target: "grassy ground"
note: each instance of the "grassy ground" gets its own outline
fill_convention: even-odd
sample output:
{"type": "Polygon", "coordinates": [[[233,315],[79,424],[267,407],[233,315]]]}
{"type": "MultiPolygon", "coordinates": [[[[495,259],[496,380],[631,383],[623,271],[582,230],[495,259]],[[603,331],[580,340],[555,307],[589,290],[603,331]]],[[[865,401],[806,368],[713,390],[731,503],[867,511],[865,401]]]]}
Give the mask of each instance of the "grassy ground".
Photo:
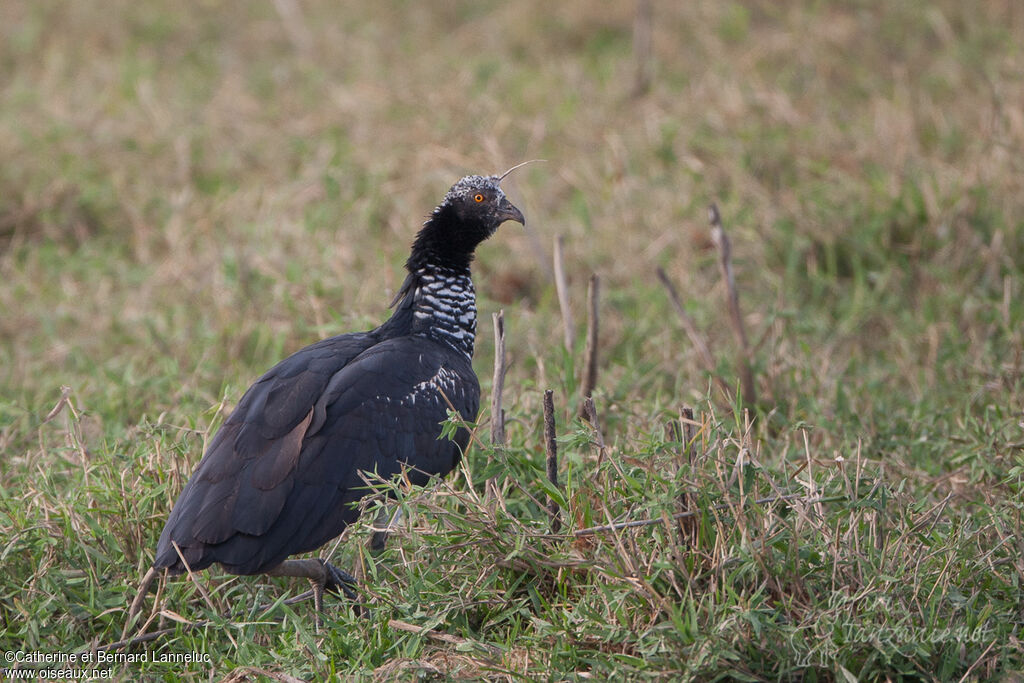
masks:
{"type": "Polygon", "coordinates": [[[146,603],[144,630],[209,619],[123,651],[151,661],[97,664],[115,677],[205,680],[454,677],[509,679],[734,677],[755,680],[979,679],[1024,677],[1024,503],[1024,265],[1024,14],[1016,2],[654,2],[650,91],[636,96],[632,3],[293,3],[245,3],[7,2],[0,13],[0,651],[69,655],[119,640],[127,608],[172,503],[217,425],[252,380],[279,358],[323,336],[371,326],[385,317],[413,231],[455,178],[541,157],[505,183],[531,227],[506,226],[480,250],[476,269],[481,325],[476,364],[488,397],[493,353],[489,314],[504,307],[512,362],[506,383],[509,446],[490,446],[486,408],[466,468],[431,490],[402,493],[407,519],[376,566],[365,562],[365,523],[323,551],[342,567],[361,566],[374,616],[360,619],[345,603],[330,602],[323,634],[313,633],[310,603],[260,607],[304,590],[297,582],[206,574],[167,582],[146,603]],[[741,307],[753,344],[758,403],[740,406],[707,373],[654,274],[663,266],[716,356],[716,374],[734,388],[736,352],[704,207],[716,200],[732,241],[741,307]],[[556,392],[566,532],[620,520],[662,520],[636,529],[559,538],[547,536],[540,395],[556,392]],[[598,426],[577,420],[586,281],[602,276],[598,426]],[[578,341],[566,352],[548,256],[555,234],[563,234],[578,341]],[[691,458],[676,426],[683,404],[696,408],[698,429],[691,458]],[[680,529],[668,521],[683,490],[700,515],[680,529]],[[750,504],[753,499],[792,494],[825,502],[750,504]]]}

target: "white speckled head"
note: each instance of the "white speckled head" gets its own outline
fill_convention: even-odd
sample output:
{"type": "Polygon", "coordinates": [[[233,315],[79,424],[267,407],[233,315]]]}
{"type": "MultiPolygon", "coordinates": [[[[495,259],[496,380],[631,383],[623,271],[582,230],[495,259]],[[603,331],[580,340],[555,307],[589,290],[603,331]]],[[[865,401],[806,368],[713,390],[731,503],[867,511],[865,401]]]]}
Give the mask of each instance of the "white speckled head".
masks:
{"type": "Polygon", "coordinates": [[[478,175],[469,175],[462,178],[451,187],[445,198],[446,204],[456,199],[463,199],[482,190],[491,191],[493,199],[498,200],[505,197],[504,193],[500,187],[500,183],[512,172],[530,163],[546,161],[542,159],[532,159],[515,165],[499,175],[482,176],[478,175]]]}
{"type": "Polygon", "coordinates": [[[493,175],[491,176],[469,175],[462,178],[451,187],[445,197],[443,203],[450,204],[457,200],[462,200],[482,190],[489,190],[497,199],[505,196],[500,186],[501,177],[493,175]]]}
{"type": "Polygon", "coordinates": [[[475,227],[482,229],[476,236],[477,243],[490,236],[503,221],[510,220],[525,224],[525,220],[520,210],[510,203],[500,186],[502,176],[493,175],[489,176],[471,175],[462,178],[449,189],[442,203],[434,212],[435,219],[445,207],[450,208],[468,230],[462,231],[466,235],[472,235],[475,227]]]}

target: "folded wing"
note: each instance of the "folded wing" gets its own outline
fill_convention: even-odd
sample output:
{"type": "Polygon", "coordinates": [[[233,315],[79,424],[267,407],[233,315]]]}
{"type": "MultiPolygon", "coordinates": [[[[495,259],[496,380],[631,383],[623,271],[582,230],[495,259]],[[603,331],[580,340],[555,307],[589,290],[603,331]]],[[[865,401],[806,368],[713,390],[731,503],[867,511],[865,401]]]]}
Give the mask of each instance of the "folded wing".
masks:
{"type": "Polygon", "coordinates": [[[313,550],[338,535],[358,517],[357,502],[366,492],[361,470],[387,479],[407,468],[413,483],[425,483],[431,475],[446,474],[456,465],[469,436],[461,429],[454,440],[438,439],[450,404],[467,420],[475,419],[479,403],[479,387],[468,358],[443,344],[421,337],[401,337],[378,343],[368,335],[344,335],[315,344],[281,362],[251,388],[217,434],[174,507],[158,544],[155,566],[184,571],[173,541],[192,570],[202,569],[217,561],[234,573],[249,574],[265,571],[292,554],[313,550]]]}

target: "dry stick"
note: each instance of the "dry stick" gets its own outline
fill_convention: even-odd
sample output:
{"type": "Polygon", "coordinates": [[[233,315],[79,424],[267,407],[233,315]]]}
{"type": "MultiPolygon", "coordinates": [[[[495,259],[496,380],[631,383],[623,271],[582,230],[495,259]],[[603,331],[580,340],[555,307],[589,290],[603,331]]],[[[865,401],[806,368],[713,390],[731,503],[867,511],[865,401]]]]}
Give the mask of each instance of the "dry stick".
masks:
{"type": "MultiPolygon", "coordinates": [[[[680,412],[680,422],[682,429],[683,454],[688,465],[692,468],[694,462],[696,433],[693,408],[685,405],[680,412]]],[[[696,539],[697,525],[695,519],[679,520],[680,535],[684,544],[692,545],[696,539]]],[[[680,495],[679,502],[682,513],[696,508],[693,494],[684,490],[680,495]]]]}
{"type": "MultiPolygon", "coordinates": [[[[597,383],[598,367],[598,345],[599,309],[598,304],[600,279],[597,274],[592,274],[588,286],[587,306],[588,314],[586,343],[585,350],[585,363],[581,389],[581,395],[584,400],[590,398],[597,383]]],[[[579,413],[580,417],[585,417],[584,404],[581,403],[579,413]]]]}
{"type": "Polygon", "coordinates": [[[564,239],[562,235],[558,235],[554,241],[553,262],[556,291],[562,316],[563,326],[564,344],[567,351],[571,353],[573,348],[574,324],[570,304],[567,282],[563,263],[564,239]]]}
{"type": "MultiPolygon", "coordinates": [[[[557,488],[558,482],[557,448],[552,390],[546,390],[543,399],[544,427],[545,443],[547,458],[547,475],[550,482],[557,488]]],[[[560,508],[556,500],[549,495],[547,501],[552,533],[558,533],[561,528],[560,508]]]]}
{"type": "Polygon", "coordinates": [[[505,414],[502,405],[502,396],[506,367],[505,344],[505,336],[503,310],[493,314],[495,345],[494,374],[493,379],[491,401],[491,440],[493,445],[504,445],[506,441],[505,430],[505,414]]]}
{"type": "Polygon", "coordinates": [[[738,359],[742,396],[745,404],[753,407],[756,403],[756,390],[751,362],[751,352],[740,309],[737,290],[731,260],[731,243],[722,226],[720,214],[716,204],[712,203],[709,207],[709,220],[711,224],[711,237],[720,254],[719,266],[728,291],[728,302],[731,322],[734,333],[740,346],[740,353],[738,359]]]}
{"type": "Polygon", "coordinates": [[[635,64],[635,71],[633,89],[633,97],[640,97],[650,90],[652,65],[652,25],[653,21],[651,4],[650,0],[637,0],[633,29],[633,41],[635,64]]]}
{"type": "Polygon", "coordinates": [[[716,361],[707,343],[699,332],[693,319],[686,311],[682,304],[676,288],[665,272],[663,268],[657,267],[657,276],[667,291],[671,301],[682,323],[684,330],[700,357],[706,369],[727,397],[732,397],[732,392],[729,386],[716,372],[716,361]]]}
{"type": "MultiPolygon", "coordinates": [[[[681,442],[683,450],[680,453],[679,462],[677,468],[677,481],[682,481],[682,476],[680,473],[683,469],[683,454],[685,451],[686,441],[681,430],[681,425],[682,419],[681,414],[679,420],[673,419],[669,420],[666,425],[668,439],[673,442],[681,442]]],[[[677,506],[679,512],[685,512],[689,510],[688,497],[685,487],[679,492],[677,506]]],[[[688,541],[685,528],[686,524],[684,521],[680,520],[678,524],[681,545],[688,545],[688,541]]]]}

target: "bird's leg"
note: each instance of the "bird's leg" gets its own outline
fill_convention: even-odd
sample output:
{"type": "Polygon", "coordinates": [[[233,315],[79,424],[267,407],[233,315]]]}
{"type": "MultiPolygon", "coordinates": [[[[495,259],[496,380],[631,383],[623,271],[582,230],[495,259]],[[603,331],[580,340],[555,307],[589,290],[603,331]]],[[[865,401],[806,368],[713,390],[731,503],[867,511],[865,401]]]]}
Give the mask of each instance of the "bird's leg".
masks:
{"type": "Polygon", "coordinates": [[[359,598],[354,589],[356,581],[351,575],[318,558],[286,559],[279,565],[265,572],[269,576],[282,576],[302,578],[308,579],[311,584],[314,600],[316,630],[320,630],[323,607],[323,595],[325,591],[336,593],[340,592],[354,602],[359,598]]]}

